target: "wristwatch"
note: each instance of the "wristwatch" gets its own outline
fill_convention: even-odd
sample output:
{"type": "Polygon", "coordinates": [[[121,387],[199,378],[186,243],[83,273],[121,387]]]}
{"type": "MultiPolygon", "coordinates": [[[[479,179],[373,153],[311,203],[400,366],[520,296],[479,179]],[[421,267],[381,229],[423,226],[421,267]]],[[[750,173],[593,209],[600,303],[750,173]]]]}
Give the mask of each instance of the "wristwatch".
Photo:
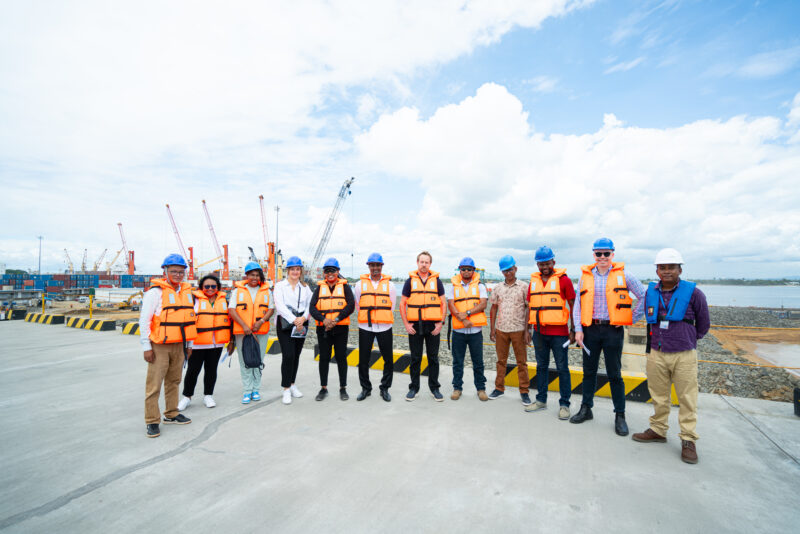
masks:
{"type": "Polygon", "coordinates": [[[466,313],[467,316],[470,317],[472,312],[472,310],[468,310],[466,313]]]}

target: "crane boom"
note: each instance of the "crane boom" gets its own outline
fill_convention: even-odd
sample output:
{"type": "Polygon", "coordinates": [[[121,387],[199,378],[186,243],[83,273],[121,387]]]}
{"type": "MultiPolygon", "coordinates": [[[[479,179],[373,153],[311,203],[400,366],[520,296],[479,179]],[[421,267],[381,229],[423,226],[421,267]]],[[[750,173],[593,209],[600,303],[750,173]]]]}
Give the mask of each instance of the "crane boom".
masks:
{"type": "Polygon", "coordinates": [[[265,253],[267,258],[269,257],[269,248],[268,244],[269,240],[266,219],[264,204],[264,199],[263,195],[259,195],[262,227],[264,238],[265,249],[265,253]]]}
{"type": "Polygon", "coordinates": [[[311,265],[310,272],[313,273],[318,266],[320,260],[326,248],[336,222],[339,213],[346,197],[350,192],[351,185],[354,180],[354,176],[345,181],[340,190],[335,204],[331,212],[327,222],[321,239],[315,252],[311,265]]]}
{"type": "Polygon", "coordinates": [[[87,270],[87,263],[88,249],[85,248],[84,251],[82,259],[81,268],[81,272],[86,272],[87,270]]]}
{"type": "Polygon", "coordinates": [[[117,223],[121,238],[122,244],[122,248],[124,255],[126,266],[129,262],[129,256],[128,249],[121,222],[117,223]]]}
{"type": "Polygon", "coordinates": [[[228,255],[228,245],[224,245],[224,251],[221,249],[217,239],[205,200],[202,200],[202,205],[212,238],[213,244],[218,257],[215,259],[220,259],[222,264],[222,280],[229,280],[228,255]]]}
{"type": "Polygon", "coordinates": [[[68,252],[66,248],[64,249],[65,257],[67,262],[68,268],[70,274],[74,273],[74,267],[68,252]]]}
{"type": "Polygon", "coordinates": [[[93,269],[94,271],[98,271],[99,268],[101,263],[105,256],[108,250],[106,247],[94,264],[93,269]]]}
{"type": "Polygon", "coordinates": [[[176,224],[171,211],[169,204],[166,204],[167,213],[177,241],[180,253],[186,258],[187,256],[185,248],[183,244],[176,224]]]}

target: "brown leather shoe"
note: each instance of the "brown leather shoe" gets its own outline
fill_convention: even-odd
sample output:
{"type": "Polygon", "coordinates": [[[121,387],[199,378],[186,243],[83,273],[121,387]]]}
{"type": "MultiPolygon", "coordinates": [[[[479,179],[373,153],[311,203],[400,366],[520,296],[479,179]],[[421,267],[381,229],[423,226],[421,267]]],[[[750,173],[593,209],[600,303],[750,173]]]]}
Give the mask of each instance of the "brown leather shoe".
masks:
{"type": "Polygon", "coordinates": [[[457,400],[460,398],[462,394],[462,390],[454,390],[451,396],[451,400],[457,400]]]}
{"type": "Polygon", "coordinates": [[[646,431],[639,433],[633,434],[632,438],[634,441],[646,443],[654,442],[655,443],[664,443],[667,441],[666,437],[661,436],[654,431],[650,427],[646,431]]]}
{"type": "Polygon", "coordinates": [[[482,401],[488,401],[489,399],[488,395],[486,394],[485,390],[480,390],[477,392],[478,398],[482,401]]]}
{"type": "Polygon", "coordinates": [[[690,441],[682,440],[682,449],[681,456],[681,460],[687,463],[694,464],[698,463],[698,458],[694,442],[690,441]]]}

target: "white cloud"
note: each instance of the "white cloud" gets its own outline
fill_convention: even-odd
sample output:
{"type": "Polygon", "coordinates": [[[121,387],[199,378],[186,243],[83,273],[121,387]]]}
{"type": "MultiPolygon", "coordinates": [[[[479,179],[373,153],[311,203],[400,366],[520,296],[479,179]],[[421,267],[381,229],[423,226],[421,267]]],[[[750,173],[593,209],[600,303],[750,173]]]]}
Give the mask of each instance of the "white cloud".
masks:
{"type": "Polygon", "coordinates": [[[617,72],[625,72],[630,70],[636,67],[646,59],[641,56],[639,57],[627,62],[620,62],[613,65],[604,71],[604,74],[609,74],[617,72]]]}
{"type": "Polygon", "coordinates": [[[544,93],[549,93],[555,90],[558,83],[558,79],[550,76],[542,75],[524,81],[523,84],[529,86],[533,92],[544,93]]]}
{"type": "MultiPolygon", "coordinates": [[[[409,206],[409,217],[425,221],[424,228],[440,229],[435,247],[451,262],[468,251],[491,267],[500,255],[509,252],[523,256],[522,264],[532,265],[531,250],[544,243],[555,247],[562,263],[575,264],[588,260],[589,243],[600,235],[614,237],[622,260],[647,266],[656,250],[670,245],[682,251],[688,262],[727,261],[749,263],[754,275],[768,271],[771,262],[799,262],[800,198],[796,185],[796,171],[800,166],[800,147],[786,142],[786,121],[773,117],[735,117],[728,120],[700,120],[676,128],[660,129],[627,126],[608,113],[600,130],[586,135],[546,135],[530,131],[528,116],[518,99],[500,86],[487,83],[474,96],[437,110],[429,119],[422,118],[416,110],[406,108],[380,118],[371,129],[355,140],[365,166],[377,173],[420,180],[426,192],[419,205],[409,206]]],[[[432,238],[420,233],[420,240],[432,238]]]]}
{"type": "Polygon", "coordinates": [[[736,75],[747,78],[766,78],[776,76],[784,73],[795,67],[800,60],[800,46],[793,47],[757,54],[750,57],[736,70],[736,75]]]}

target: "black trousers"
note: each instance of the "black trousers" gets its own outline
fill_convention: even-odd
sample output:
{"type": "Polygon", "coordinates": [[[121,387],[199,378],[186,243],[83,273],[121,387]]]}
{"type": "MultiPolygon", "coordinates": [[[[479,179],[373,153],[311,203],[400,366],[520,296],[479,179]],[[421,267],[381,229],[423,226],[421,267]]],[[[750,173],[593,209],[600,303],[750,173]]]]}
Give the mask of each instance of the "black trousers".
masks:
{"type": "Polygon", "coordinates": [[[369,368],[373,341],[377,339],[380,352],[383,359],[383,373],[380,385],[380,390],[387,390],[391,387],[392,383],[394,367],[393,363],[393,339],[392,328],[379,333],[359,328],[359,362],[358,366],[359,380],[361,387],[366,390],[371,391],[372,387],[369,377],[369,368]]]}
{"type": "Polygon", "coordinates": [[[193,350],[191,356],[188,361],[188,364],[184,379],[183,395],[187,397],[193,397],[196,384],[201,368],[204,368],[204,395],[213,395],[215,385],[217,377],[217,368],[224,346],[219,348],[197,349],[193,350]]]}
{"type": "Polygon", "coordinates": [[[319,371],[321,384],[322,387],[326,387],[328,380],[328,373],[332,350],[335,358],[338,369],[340,388],[345,388],[347,384],[347,346],[349,327],[348,325],[338,325],[333,327],[330,331],[326,331],[323,326],[317,326],[317,336],[320,349],[319,371]]]}
{"type": "Polygon", "coordinates": [[[290,387],[295,382],[299,366],[299,359],[306,338],[295,338],[291,337],[291,330],[285,331],[278,327],[276,329],[282,355],[281,372],[281,387],[286,388],[290,387]]]}
{"type": "Polygon", "coordinates": [[[589,356],[583,349],[583,369],[584,373],[582,403],[592,408],[597,382],[597,375],[601,349],[603,354],[614,407],[614,413],[625,413],[625,389],[623,380],[621,376],[621,356],[623,347],[624,331],[623,326],[603,325],[591,325],[583,328],[584,334],[584,345],[590,352],[589,356]]]}
{"type": "Polygon", "coordinates": [[[439,366],[438,354],[441,334],[433,335],[432,332],[435,328],[435,322],[422,322],[420,328],[420,322],[412,323],[418,333],[408,336],[411,355],[410,373],[411,379],[409,389],[419,392],[420,388],[420,377],[423,348],[423,343],[425,345],[428,361],[428,384],[431,392],[440,388],[440,383],[438,382],[439,366]]]}

